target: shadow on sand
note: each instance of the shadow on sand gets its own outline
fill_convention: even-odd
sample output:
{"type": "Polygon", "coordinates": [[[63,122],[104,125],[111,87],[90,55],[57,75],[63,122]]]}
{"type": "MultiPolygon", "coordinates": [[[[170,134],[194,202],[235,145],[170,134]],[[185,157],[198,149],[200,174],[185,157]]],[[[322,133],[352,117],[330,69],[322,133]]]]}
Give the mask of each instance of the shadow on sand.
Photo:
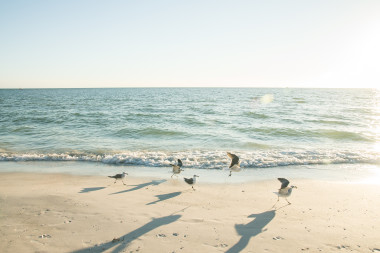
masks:
{"type": "Polygon", "coordinates": [[[170,215],[160,218],[154,219],[148,223],[137,229],[129,233],[122,236],[118,239],[114,239],[108,242],[99,245],[71,252],[74,253],[97,252],[102,252],[115,248],[109,252],[115,253],[122,252],[128,245],[128,244],[143,235],[161,226],[169,224],[174,222],[178,220],[182,215],[170,215]]]}
{"type": "Polygon", "coordinates": [[[145,205],[150,205],[155,204],[159,202],[164,201],[168,199],[173,198],[180,195],[183,192],[174,192],[172,193],[156,195],[154,196],[158,198],[158,200],[151,202],[145,205]]]}
{"type": "Polygon", "coordinates": [[[275,210],[270,210],[272,211],[268,211],[261,213],[257,214],[253,214],[247,217],[251,218],[254,217],[255,219],[247,224],[237,224],[236,223],[235,228],[237,232],[241,237],[241,239],[234,245],[228,250],[227,249],[226,253],[234,253],[242,251],[248,244],[250,239],[263,232],[267,230],[263,229],[265,230],[262,229],[271,222],[275,216],[275,210]]]}
{"type": "Polygon", "coordinates": [[[87,193],[89,192],[101,190],[107,188],[105,187],[92,187],[88,188],[84,188],[78,193],[87,193]]]}
{"type": "Polygon", "coordinates": [[[168,180],[161,179],[163,180],[153,180],[150,182],[144,183],[137,185],[133,185],[131,186],[136,186],[130,189],[117,192],[109,194],[111,195],[115,194],[119,194],[128,192],[135,191],[148,186],[153,185],[158,185],[167,181],[168,180]]]}

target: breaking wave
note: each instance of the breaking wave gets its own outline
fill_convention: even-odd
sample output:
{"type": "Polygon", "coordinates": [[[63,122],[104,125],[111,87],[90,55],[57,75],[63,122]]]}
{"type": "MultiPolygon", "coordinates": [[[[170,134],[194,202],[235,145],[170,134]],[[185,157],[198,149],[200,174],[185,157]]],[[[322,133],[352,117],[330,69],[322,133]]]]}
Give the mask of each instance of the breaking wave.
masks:
{"type": "MultiPolygon", "coordinates": [[[[182,160],[185,168],[204,169],[223,169],[228,168],[230,161],[225,152],[219,151],[202,151],[167,152],[162,152],[144,151],[115,153],[111,154],[102,153],[98,154],[94,153],[22,153],[24,154],[6,152],[0,153],[0,161],[76,161],[93,162],[113,165],[130,166],[163,167],[171,166],[169,164],[174,162],[178,159],[182,160]]],[[[350,151],[339,151],[341,152],[321,150],[319,151],[270,151],[248,152],[237,153],[241,159],[241,168],[264,168],[286,166],[313,165],[334,164],[353,164],[357,163],[380,164],[380,159],[377,153],[368,153],[364,154],[360,152],[354,153],[350,151]]]]}

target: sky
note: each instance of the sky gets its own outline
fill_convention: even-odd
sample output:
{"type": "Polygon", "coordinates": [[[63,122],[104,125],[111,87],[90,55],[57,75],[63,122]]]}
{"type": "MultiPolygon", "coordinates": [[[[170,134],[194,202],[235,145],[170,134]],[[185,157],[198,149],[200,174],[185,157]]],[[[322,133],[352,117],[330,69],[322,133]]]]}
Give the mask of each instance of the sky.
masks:
{"type": "Polygon", "coordinates": [[[316,1],[294,0],[230,0],[123,0],[110,0],[106,1],[86,0],[42,1],[0,0],[0,88],[62,88],[85,87],[199,87],[307,87],[368,88],[380,86],[380,0],[320,0],[316,1]]]}

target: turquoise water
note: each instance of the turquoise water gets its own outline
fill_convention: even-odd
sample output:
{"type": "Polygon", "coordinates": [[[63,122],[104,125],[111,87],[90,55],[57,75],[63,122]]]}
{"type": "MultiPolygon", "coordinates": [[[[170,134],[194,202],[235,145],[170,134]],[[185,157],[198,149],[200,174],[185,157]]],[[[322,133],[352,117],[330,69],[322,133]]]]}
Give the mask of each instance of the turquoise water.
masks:
{"type": "Polygon", "coordinates": [[[377,167],[380,163],[380,91],[373,89],[303,89],[217,88],[108,88],[106,89],[44,89],[0,90],[0,163],[14,161],[34,162],[49,161],[60,162],[71,161],[124,166],[143,166],[147,168],[164,168],[177,159],[182,159],[185,168],[197,169],[213,169],[220,170],[228,167],[230,160],[226,155],[227,151],[237,154],[241,159],[241,168],[248,169],[288,168],[295,169],[310,165],[319,166],[335,164],[346,165],[360,165],[367,164],[377,167]]]}

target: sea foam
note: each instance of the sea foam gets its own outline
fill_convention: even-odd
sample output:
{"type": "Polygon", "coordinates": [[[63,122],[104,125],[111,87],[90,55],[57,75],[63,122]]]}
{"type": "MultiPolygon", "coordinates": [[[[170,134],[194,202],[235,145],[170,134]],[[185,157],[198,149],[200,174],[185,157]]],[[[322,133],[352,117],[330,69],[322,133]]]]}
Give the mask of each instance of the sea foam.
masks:
{"type": "MultiPolygon", "coordinates": [[[[230,160],[224,151],[199,151],[167,152],[141,151],[116,153],[112,154],[76,153],[25,153],[21,154],[13,153],[0,153],[0,161],[75,161],[94,162],[106,164],[129,166],[162,167],[166,167],[178,159],[182,160],[185,167],[197,169],[223,169],[229,166],[230,160]]],[[[334,164],[353,164],[357,163],[380,164],[380,158],[374,153],[368,153],[364,156],[361,152],[355,153],[351,151],[339,151],[341,152],[323,150],[317,151],[274,151],[246,152],[236,153],[240,158],[242,168],[264,168],[286,166],[334,164]]]]}

